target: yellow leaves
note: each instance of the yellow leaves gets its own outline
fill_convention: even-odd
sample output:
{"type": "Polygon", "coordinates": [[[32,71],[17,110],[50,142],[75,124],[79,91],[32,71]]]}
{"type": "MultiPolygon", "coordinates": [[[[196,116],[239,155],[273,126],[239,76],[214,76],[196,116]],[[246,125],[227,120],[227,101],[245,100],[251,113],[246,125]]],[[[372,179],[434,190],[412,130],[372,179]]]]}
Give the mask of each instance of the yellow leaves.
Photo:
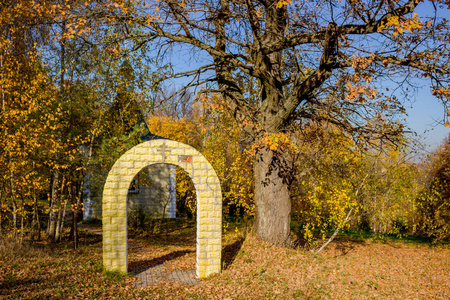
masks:
{"type": "Polygon", "coordinates": [[[287,6],[288,4],[292,4],[292,0],[279,0],[277,3],[277,8],[282,8],[283,6],[287,6]]]}
{"type": "MultiPolygon", "coordinates": [[[[402,34],[406,31],[412,32],[417,29],[419,29],[424,25],[419,19],[417,13],[413,13],[412,17],[408,19],[403,17],[395,16],[390,17],[387,21],[378,27],[378,33],[385,29],[391,29],[394,37],[398,35],[398,34],[402,34]]],[[[427,27],[431,25],[430,21],[427,22],[427,27]]]]}
{"type": "Polygon", "coordinates": [[[448,121],[446,121],[444,125],[446,127],[450,127],[450,122],[448,121]]]}
{"type": "MultiPolygon", "coordinates": [[[[222,98],[217,95],[210,96],[206,95],[200,95],[197,103],[192,104],[193,113],[191,119],[176,119],[164,116],[148,118],[148,126],[151,132],[157,135],[174,139],[191,145],[198,149],[208,160],[214,168],[221,182],[225,188],[222,191],[224,199],[224,208],[226,213],[227,207],[238,208],[246,216],[254,215],[252,154],[240,144],[242,132],[241,127],[236,125],[222,104],[222,98]]],[[[191,180],[187,177],[183,177],[181,183],[177,172],[177,190],[181,190],[188,198],[187,206],[195,213],[195,197],[187,191],[194,187],[187,185],[191,180]]]]}
{"type": "Polygon", "coordinates": [[[193,141],[198,136],[199,129],[195,123],[188,120],[184,118],[177,120],[171,117],[161,116],[163,117],[152,116],[147,121],[150,132],[163,137],[172,139],[195,146],[199,143],[193,141]]]}
{"type": "Polygon", "coordinates": [[[390,17],[385,25],[386,26],[395,26],[399,24],[399,17],[397,16],[392,16],[394,17],[390,17]]]}
{"type": "Polygon", "coordinates": [[[313,232],[319,229],[323,239],[327,231],[331,228],[335,228],[342,225],[350,208],[357,207],[357,203],[354,189],[351,183],[345,179],[337,180],[331,182],[326,178],[322,176],[317,176],[314,182],[310,181],[309,182],[303,181],[302,183],[303,189],[307,190],[306,196],[304,200],[308,205],[308,210],[303,212],[304,216],[302,217],[304,220],[303,230],[305,231],[305,238],[311,243],[313,243],[313,232]]]}
{"type": "Polygon", "coordinates": [[[272,150],[274,151],[278,149],[280,146],[285,140],[288,141],[287,135],[283,133],[279,133],[281,134],[272,134],[265,137],[264,136],[263,143],[272,150]]]}

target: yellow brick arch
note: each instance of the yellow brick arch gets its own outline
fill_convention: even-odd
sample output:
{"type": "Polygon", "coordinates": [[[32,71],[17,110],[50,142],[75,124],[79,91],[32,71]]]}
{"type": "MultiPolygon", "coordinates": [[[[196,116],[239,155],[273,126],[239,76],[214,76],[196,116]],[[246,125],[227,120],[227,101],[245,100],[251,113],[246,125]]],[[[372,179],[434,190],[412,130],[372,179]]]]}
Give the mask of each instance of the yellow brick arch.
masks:
{"type": "Polygon", "coordinates": [[[188,145],[175,141],[163,139],[155,139],[140,144],[134,147],[121,156],[113,166],[108,175],[103,189],[102,208],[103,236],[103,262],[105,270],[127,272],[127,196],[129,186],[134,177],[140,170],[149,165],[162,163],[175,165],[184,169],[190,176],[194,183],[197,195],[197,277],[204,278],[211,274],[220,272],[221,266],[222,210],[222,196],[219,180],[212,166],[200,152],[188,145]]]}

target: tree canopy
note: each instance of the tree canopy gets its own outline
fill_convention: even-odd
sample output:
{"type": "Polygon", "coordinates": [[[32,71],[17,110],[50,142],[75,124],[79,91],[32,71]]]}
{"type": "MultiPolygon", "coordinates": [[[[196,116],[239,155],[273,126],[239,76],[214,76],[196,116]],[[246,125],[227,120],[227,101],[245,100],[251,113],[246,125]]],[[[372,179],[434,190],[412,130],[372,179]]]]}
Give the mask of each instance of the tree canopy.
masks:
{"type": "MultiPolygon", "coordinates": [[[[442,15],[450,9],[450,2],[443,0],[350,0],[346,1],[242,0],[170,0],[146,1],[128,0],[44,2],[40,3],[25,0],[1,5],[6,13],[1,16],[2,34],[2,55],[13,49],[33,49],[33,54],[41,53],[35,65],[44,66],[42,74],[48,76],[55,93],[50,98],[69,110],[56,114],[59,118],[71,116],[72,104],[90,88],[94,91],[90,103],[124,101],[131,99],[143,107],[156,107],[152,94],[163,80],[187,78],[182,92],[198,86],[205,93],[221,93],[220,105],[228,110],[246,135],[242,138],[252,145],[254,159],[255,233],[261,239],[280,246],[290,246],[291,189],[294,178],[294,141],[308,136],[295,133],[312,129],[316,123],[330,124],[353,139],[354,147],[363,145],[382,146],[385,141],[396,142],[403,139],[403,124],[398,121],[398,113],[403,113],[406,92],[419,80],[426,80],[437,100],[442,102],[446,114],[443,121],[448,119],[449,82],[450,76],[448,44],[450,40],[448,20],[442,15]],[[194,67],[181,69],[171,60],[175,55],[179,60],[190,61],[194,67]],[[125,61],[134,74],[132,78],[123,73],[125,61]]],[[[92,146],[99,133],[97,128],[85,136],[71,124],[53,134],[55,142],[62,143],[66,132],[79,136],[84,147],[92,146]]],[[[59,161],[63,153],[81,149],[67,143],[52,153],[51,161],[59,161]]],[[[62,180],[60,163],[52,169],[52,199],[56,194],[56,183],[62,180]]],[[[6,136],[19,132],[9,125],[2,125],[6,136]]],[[[2,99],[11,91],[2,77],[2,99]]],[[[100,120],[105,108],[100,104],[95,107],[100,120]]],[[[2,158],[7,165],[11,152],[2,158]]]]}

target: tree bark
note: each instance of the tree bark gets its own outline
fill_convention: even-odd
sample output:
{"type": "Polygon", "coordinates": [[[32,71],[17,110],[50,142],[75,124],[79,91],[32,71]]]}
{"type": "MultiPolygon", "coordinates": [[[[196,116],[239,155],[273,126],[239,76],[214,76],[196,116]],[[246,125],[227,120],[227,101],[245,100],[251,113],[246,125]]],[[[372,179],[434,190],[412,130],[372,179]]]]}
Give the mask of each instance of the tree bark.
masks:
{"type": "Polygon", "coordinates": [[[290,186],[292,174],[292,164],[288,153],[281,151],[273,151],[267,148],[263,148],[256,154],[255,169],[255,218],[254,233],[258,239],[275,245],[281,247],[291,247],[290,230],[290,215],[291,211],[290,192],[290,186]]]}

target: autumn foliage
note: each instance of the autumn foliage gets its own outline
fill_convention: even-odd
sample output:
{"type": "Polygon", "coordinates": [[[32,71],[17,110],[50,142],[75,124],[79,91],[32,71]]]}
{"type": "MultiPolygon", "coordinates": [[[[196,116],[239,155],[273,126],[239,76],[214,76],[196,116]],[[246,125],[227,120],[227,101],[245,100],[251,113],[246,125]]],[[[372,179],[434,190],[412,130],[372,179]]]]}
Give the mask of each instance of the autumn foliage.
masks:
{"type": "MultiPolygon", "coordinates": [[[[0,95],[1,99],[0,124],[0,228],[2,237],[9,236],[19,241],[40,239],[43,232],[53,242],[61,241],[65,226],[70,226],[69,236],[77,246],[77,226],[87,183],[93,194],[100,195],[106,174],[117,158],[140,141],[146,132],[145,121],[151,133],[186,143],[198,149],[212,164],[221,179],[225,217],[244,217],[251,222],[258,213],[258,201],[284,200],[283,222],[287,237],[280,244],[290,245],[290,230],[292,224],[293,242],[304,240],[311,246],[319,246],[336,228],[373,231],[378,234],[425,234],[439,240],[448,239],[448,203],[447,187],[448,143],[420,163],[408,157],[411,145],[398,116],[405,112],[400,96],[379,85],[378,78],[394,78],[407,69],[407,76],[429,79],[432,93],[445,104],[449,98],[447,65],[448,21],[414,12],[420,1],[376,1],[377,12],[351,0],[335,12],[328,11],[325,3],[278,1],[273,6],[253,1],[222,1],[215,3],[220,10],[196,1],[149,1],[68,1],[22,1],[0,4],[0,95]],[[164,54],[176,42],[197,47],[210,55],[213,62],[190,71],[176,73],[164,54]],[[162,80],[190,78],[178,94],[167,95],[162,80]],[[321,13],[333,19],[335,14],[342,24],[320,21],[313,16],[321,13]],[[281,189],[263,192],[274,181],[283,186],[282,197],[275,196],[281,189]],[[227,25],[234,29],[236,36],[230,37],[227,25]],[[378,38],[368,42],[363,39],[372,34],[378,38]],[[258,173],[267,179],[256,181],[258,173]],[[270,160],[266,167],[260,163],[270,160]]],[[[195,215],[195,190],[186,173],[178,169],[177,186],[178,200],[191,216],[195,215]]],[[[433,1],[440,9],[449,6],[445,1],[433,1]]]]}

